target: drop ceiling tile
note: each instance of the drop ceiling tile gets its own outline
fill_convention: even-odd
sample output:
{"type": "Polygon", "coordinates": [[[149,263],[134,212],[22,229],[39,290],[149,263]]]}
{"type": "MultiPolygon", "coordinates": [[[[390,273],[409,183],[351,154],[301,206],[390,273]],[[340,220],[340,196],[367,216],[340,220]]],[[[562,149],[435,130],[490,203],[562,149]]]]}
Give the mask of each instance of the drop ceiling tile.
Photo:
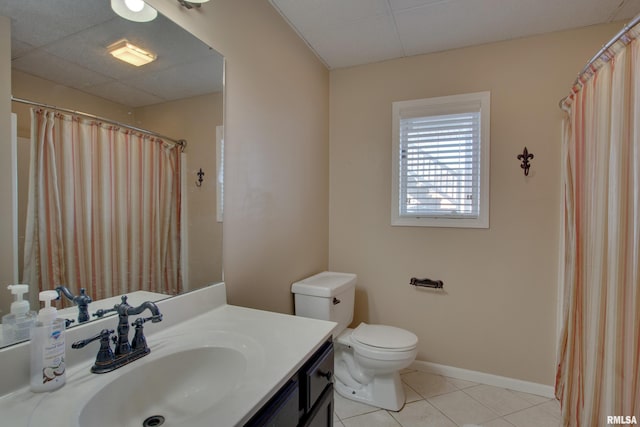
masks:
{"type": "Polygon", "coordinates": [[[86,89],[86,92],[118,103],[133,107],[137,107],[159,103],[165,101],[164,99],[131,86],[118,82],[111,82],[106,84],[96,85],[86,89]]]}
{"type": "Polygon", "coordinates": [[[11,57],[12,61],[34,50],[35,47],[25,42],[12,38],[11,43],[11,57]]]}
{"type": "Polygon", "coordinates": [[[309,32],[328,32],[354,22],[382,15],[388,15],[390,11],[386,0],[325,0],[321,1],[315,0],[270,0],[271,3],[285,15],[297,30],[305,34],[309,32]]]}
{"type": "Polygon", "coordinates": [[[402,57],[404,53],[393,23],[393,19],[388,15],[381,15],[328,31],[308,34],[308,40],[318,54],[331,68],[347,66],[381,61],[393,57],[402,57]]]}
{"type": "Polygon", "coordinates": [[[481,2],[469,2],[464,0],[432,4],[407,10],[399,11],[394,13],[400,39],[407,55],[413,55],[456,48],[472,44],[484,43],[501,39],[505,37],[506,33],[500,24],[504,19],[491,7],[487,7],[489,3],[494,4],[500,0],[485,0],[481,2]]]}
{"type": "Polygon", "coordinates": [[[67,86],[82,90],[85,87],[97,84],[101,84],[112,80],[111,78],[100,73],[95,72],[75,64],[71,64],[63,60],[40,49],[31,52],[13,61],[12,62],[12,67],[29,74],[67,86]]]}
{"type": "Polygon", "coordinates": [[[160,70],[174,67],[179,64],[192,62],[196,59],[206,56],[211,56],[211,51],[208,46],[182,29],[171,23],[166,18],[160,17],[145,26],[118,18],[109,21],[94,27],[89,31],[85,31],[75,34],[47,47],[47,51],[70,62],[80,64],[89,69],[98,72],[103,72],[117,79],[133,78],[148,72],[156,72],[160,70]],[[135,67],[115,59],[107,52],[107,46],[122,39],[126,39],[142,48],[150,51],[157,55],[157,60],[142,67],[135,67]]]}
{"type": "Polygon", "coordinates": [[[13,37],[37,47],[43,46],[72,34],[100,23],[113,17],[113,13],[107,1],[96,2],[71,0],[1,0],[0,5],[0,16],[12,16],[13,37]]]}
{"type": "Polygon", "coordinates": [[[472,45],[497,41],[590,25],[599,22],[602,16],[607,16],[615,5],[604,2],[577,0],[525,2],[515,2],[511,0],[485,0],[481,2],[470,0],[450,0],[445,2],[435,3],[394,12],[395,19],[400,37],[407,54],[413,55],[462,47],[472,45]]]}
{"type": "Polygon", "coordinates": [[[431,4],[442,3],[449,1],[450,0],[389,0],[390,7],[394,11],[398,11],[431,4]]]}
{"type": "MultiPolygon", "coordinates": [[[[587,26],[611,21],[610,16],[614,15],[618,5],[613,2],[604,2],[596,0],[564,0],[560,2],[547,0],[540,4],[525,2],[517,2],[509,4],[498,4],[502,15],[506,18],[502,25],[508,38],[522,37],[587,26]]],[[[635,0],[637,9],[640,3],[635,0]]]]}
{"type": "MultiPolygon", "coordinates": [[[[0,0],[0,15],[11,16],[12,34],[12,65],[23,72],[87,92],[91,91],[91,85],[98,85],[94,92],[99,96],[118,102],[126,102],[118,97],[129,99],[136,106],[149,102],[161,102],[165,100],[150,94],[162,91],[158,89],[145,91],[117,85],[103,87],[117,78],[143,80],[146,72],[157,73],[161,71],[196,63],[196,71],[182,70],[178,75],[187,77],[190,81],[188,96],[193,96],[194,87],[210,88],[204,78],[222,80],[223,57],[161,14],[151,23],[140,24],[125,20],[115,15],[106,0],[0,0]],[[106,51],[106,47],[124,37],[156,53],[159,57],[155,62],[143,67],[135,67],[115,59],[106,51]],[[216,63],[216,70],[204,69],[208,60],[216,63]],[[133,100],[135,92],[141,95],[142,100],[133,100]],[[206,59],[203,63],[197,64],[204,57],[217,59],[206,59]],[[203,81],[196,80],[195,76],[202,77],[203,81]]],[[[184,85],[176,85],[164,79],[155,79],[166,85],[175,87],[184,85]]],[[[176,96],[174,89],[171,96],[176,96]]]]}
{"type": "Polygon", "coordinates": [[[382,1],[308,0],[270,0],[330,68],[342,67],[410,55],[421,54],[580,27],[617,20],[628,20],[640,12],[640,0],[603,1],[599,0],[538,0],[534,1],[514,0],[387,0],[386,8],[393,14],[396,34],[400,37],[402,49],[393,49],[395,41],[390,42],[385,28],[379,35],[359,23],[388,14],[382,1]],[[370,46],[365,40],[368,36],[379,43],[379,49],[370,46]]]}
{"type": "Polygon", "coordinates": [[[166,101],[179,99],[199,95],[197,94],[218,92],[222,91],[221,83],[221,79],[216,79],[214,75],[216,68],[221,74],[220,65],[216,59],[210,58],[196,63],[184,64],[178,65],[170,69],[166,69],[151,73],[147,73],[144,77],[129,79],[123,82],[126,84],[153,95],[166,101]]]}
{"type": "Polygon", "coordinates": [[[613,13],[612,12],[611,21],[622,20],[630,20],[640,13],[640,6],[638,0],[628,0],[623,3],[621,7],[613,13]]]}

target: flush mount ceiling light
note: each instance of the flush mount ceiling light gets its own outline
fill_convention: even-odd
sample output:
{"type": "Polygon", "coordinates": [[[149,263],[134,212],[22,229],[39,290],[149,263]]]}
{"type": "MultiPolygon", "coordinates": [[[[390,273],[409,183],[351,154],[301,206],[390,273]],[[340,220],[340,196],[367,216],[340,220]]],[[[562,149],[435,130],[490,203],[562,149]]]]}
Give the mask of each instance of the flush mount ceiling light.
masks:
{"type": "Polygon", "coordinates": [[[116,58],[135,66],[142,66],[155,60],[157,56],[152,53],[132,44],[125,39],[123,39],[107,47],[109,53],[116,58]]]}
{"type": "Polygon", "coordinates": [[[125,19],[136,22],[146,22],[151,21],[157,17],[157,11],[142,0],[111,0],[111,7],[114,12],[125,19]]]}

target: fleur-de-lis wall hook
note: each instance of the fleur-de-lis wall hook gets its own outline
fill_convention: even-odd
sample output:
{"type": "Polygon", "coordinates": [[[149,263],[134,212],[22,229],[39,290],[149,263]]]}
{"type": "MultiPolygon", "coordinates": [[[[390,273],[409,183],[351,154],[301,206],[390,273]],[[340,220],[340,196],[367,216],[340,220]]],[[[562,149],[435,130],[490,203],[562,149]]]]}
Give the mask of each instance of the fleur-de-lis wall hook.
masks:
{"type": "Polygon", "coordinates": [[[198,177],[198,181],[196,182],[196,186],[200,187],[202,186],[203,178],[203,177],[205,174],[202,170],[200,167],[199,172],[197,172],[198,177]]]}
{"type": "Polygon", "coordinates": [[[517,159],[522,161],[521,165],[520,166],[524,171],[524,175],[528,177],[530,166],[530,165],[529,161],[533,159],[534,155],[531,153],[529,153],[527,147],[525,146],[522,154],[517,155],[517,159]]]}

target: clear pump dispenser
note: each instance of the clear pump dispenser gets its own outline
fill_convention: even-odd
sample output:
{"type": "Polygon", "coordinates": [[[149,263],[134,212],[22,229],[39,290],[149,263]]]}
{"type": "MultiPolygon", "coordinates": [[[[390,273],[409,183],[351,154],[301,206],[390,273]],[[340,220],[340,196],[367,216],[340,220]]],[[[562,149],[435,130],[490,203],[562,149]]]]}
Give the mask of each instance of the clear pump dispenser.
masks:
{"type": "Polygon", "coordinates": [[[2,320],[3,344],[6,345],[30,339],[30,330],[34,323],[36,318],[36,313],[30,310],[30,306],[28,301],[23,299],[23,295],[28,292],[29,286],[25,284],[19,284],[15,285],[10,285],[7,287],[16,298],[11,304],[10,313],[3,316],[2,320]]]}
{"type": "Polygon", "coordinates": [[[31,371],[30,390],[36,392],[53,391],[63,386],[66,380],[65,351],[65,320],[57,317],[57,309],[51,306],[51,301],[59,297],[55,290],[40,292],[39,297],[40,301],[44,301],[45,305],[39,312],[35,323],[31,331],[31,371]]]}

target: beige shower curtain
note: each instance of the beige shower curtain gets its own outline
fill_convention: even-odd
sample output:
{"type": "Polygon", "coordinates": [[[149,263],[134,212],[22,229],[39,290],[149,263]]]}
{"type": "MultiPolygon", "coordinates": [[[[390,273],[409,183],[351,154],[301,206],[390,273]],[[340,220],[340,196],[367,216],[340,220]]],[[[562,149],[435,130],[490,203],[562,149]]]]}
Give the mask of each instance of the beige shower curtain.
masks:
{"type": "Polygon", "coordinates": [[[564,426],[602,426],[635,420],[640,423],[640,45],[637,26],[618,42],[582,76],[563,106],[567,112],[563,141],[564,242],[563,319],[556,382],[556,395],[561,400],[564,426]]]}
{"type": "Polygon", "coordinates": [[[181,290],[180,270],[180,148],[152,136],[102,123],[94,120],[42,109],[32,109],[31,151],[23,281],[38,290],[52,289],[61,284],[67,285],[75,295],[83,286],[94,300],[139,290],[176,294],[181,290]]]}

